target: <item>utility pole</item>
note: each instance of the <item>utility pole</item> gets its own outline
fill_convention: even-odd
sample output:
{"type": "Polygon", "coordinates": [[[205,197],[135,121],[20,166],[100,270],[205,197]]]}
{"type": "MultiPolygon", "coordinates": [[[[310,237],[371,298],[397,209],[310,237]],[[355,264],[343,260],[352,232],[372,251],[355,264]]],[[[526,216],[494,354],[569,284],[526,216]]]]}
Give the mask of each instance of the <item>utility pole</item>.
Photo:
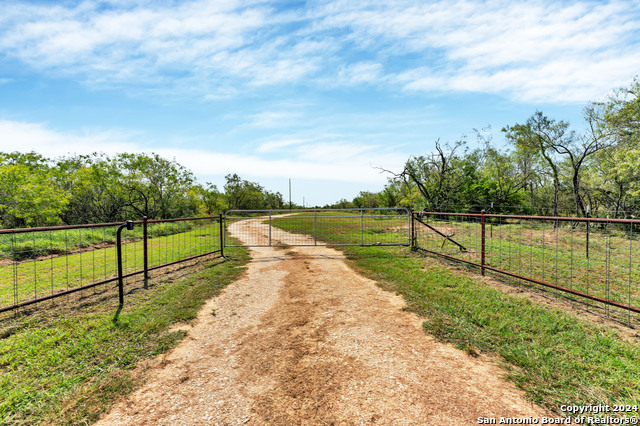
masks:
{"type": "Polygon", "coordinates": [[[289,198],[290,210],[292,209],[291,192],[291,180],[289,177],[289,198]]]}

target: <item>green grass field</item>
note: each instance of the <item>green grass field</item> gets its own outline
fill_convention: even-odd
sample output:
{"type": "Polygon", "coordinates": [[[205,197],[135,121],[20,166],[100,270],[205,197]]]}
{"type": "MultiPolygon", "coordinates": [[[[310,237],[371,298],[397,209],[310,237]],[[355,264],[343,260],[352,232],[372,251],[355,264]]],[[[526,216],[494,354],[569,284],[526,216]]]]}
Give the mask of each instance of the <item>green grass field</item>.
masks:
{"type": "MultiPolygon", "coordinates": [[[[370,245],[409,245],[409,224],[407,216],[397,215],[393,212],[383,211],[370,211],[361,216],[360,212],[338,211],[326,211],[295,213],[291,216],[281,217],[273,216],[269,219],[263,217],[262,224],[268,224],[270,220],[275,228],[287,229],[292,235],[272,235],[272,245],[321,245],[329,243],[335,245],[357,244],[370,245]]],[[[259,224],[255,222],[256,230],[252,229],[251,223],[243,227],[242,232],[247,233],[248,238],[253,231],[257,234],[263,232],[258,229],[259,224]]],[[[256,218],[238,218],[228,221],[228,226],[235,221],[243,221],[256,218]]],[[[262,242],[268,245],[268,240],[262,242]]]]}
{"type": "MultiPolygon", "coordinates": [[[[620,303],[640,307],[640,242],[629,225],[610,224],[590,229],[588,245],[589,253],[587,257],[587,234],[585,224],[580,224],[573,228],[566,222],[560,222],[561,227],[554,227],[552,221],[541,222],[509,220],[495,225],[490,222],[485,225],[485,261],[487,265],[538,280],[561,286],[620,303]]],[[[453,239],[467,248],[467,252],[461,252],[458,247],[443,238],[421,224],[416,225],[419,247],[474,262],[480,263],[481,244],[479,223],[456,220],[430,220],[429,224],[446,235],[454,234],[453,239]]]]}
{"type": "MultiPolygon", "coordinates": [[[[37,256],[33,250],[30,258],[21,257],[20,261],[6,260],[0,264],[0,307],[8,306],[61,291],[116,277],[117,273],[115,237],[107,235],[115,233],[115,228],[104,228],[88,231],[82,230],[74,230],[73,236],[78,239],[70,243],[71,239],[68,233],[64,244],[70,248],[59,255],[37,256]]],[[[149,225],[148,258],[149,267],[168,263],[196,255],[220,249],[219,222],[195,222],[155,223],[149,225]]],[[[132,231],[123,230],[123,272],[127,273],[143,269],[143,242],[141,238],[141,227],[137,227],[132,231]]],[[[47,231],[38,237],[43,245],[47,242],[47,231]]],[[[55,244],[61,244],[62,236],[56,235],[57,241],[51,237],[55,244]]]]}
{"type": "Polygon", "coordinates": [[[134,389],[143,379],[139,371],[134,369],[140,361],[151,358],[173,347],[185,334],[181,331],[169,331],[170,325],[195,318],[204,301],[214,296],[241,274],[248,257],[244,249],[229,249],[229,259],[217,259],[186,270],[194,272],[185,277],[160,276],[152,279],[148,290],[137,289],[125,295],[125,308],[117,315],[117,298],[113,289],[83,299],[81,304],[71,303],[68,309],[63,302],[58,307],[34,308],[28,315],[8,316],[0,321],[0,424],[91,424],[118,398],[134,389]]]}
{"type": "MultiPolygon", "coordinates": [[[[612,328],[600,326],[559,309],[538,305],[526,297],[511,296],[484,284],[480,279],[454,272],[439,262],[401,247],[346,247],[342,248],[352,265],[364,274],[377,281],[383,288],[403,295],[408,305],[407,309],[425,318],[424,330],[444,342],[450,342],[471,355],[480,353],[494,356],[505,369],[507,377],[523,389],[531,400],[561,415],[559,408],[562,404],[582,405],[595,404],[640,404],[640,344],[637,337],[627,338],[612,328]]],[[[275,225],[296,232],[310,232],[310,225],[303,229],[297,222],[295,226],[283,221],[275,225]]],[[[359,238],[359,224],[343,223],[343,228],[351,227],[351,239],[355,241],[359,238]]],[[[396,232],[390,226],[388,232],[396,232]]],[[[343,235],[335,238],[345,240],[343,235]]]]}
{"type": "MultiPolygon", "coordinates": [[[[65,254],[71,251],[98,246],[111,245],[115,244],[117,226],[112,227],[90,228],[45,231],[11,234],[0,234],[0,259],[10,259],[16,261],[31,259],[43,256],[65,254]]],[[[186,221],[182,222],[150,223],[148,227],[148,236],[157,237],[185,232],[198,225],[194,222],[186,221]]],[[[138,240],[143,238],[143,226],[137,225],[133,230],[125,232],[124,237],[131,240],[138,240]]]]}

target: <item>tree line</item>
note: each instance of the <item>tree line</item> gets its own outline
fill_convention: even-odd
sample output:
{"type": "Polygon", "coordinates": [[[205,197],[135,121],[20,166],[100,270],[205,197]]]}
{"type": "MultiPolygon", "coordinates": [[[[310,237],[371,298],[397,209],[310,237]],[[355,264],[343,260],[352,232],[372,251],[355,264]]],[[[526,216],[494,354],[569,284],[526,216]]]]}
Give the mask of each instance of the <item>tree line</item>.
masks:
{"type": "Polygon", "coordinates": [[[389,173],[388,185],[378,193],[362,192],[351,201],[341,200],[332,207],[393,207],[400,206],[437,211],[478,211],[482,209],[508,213],[582,216],[595,215],[619,218],[640,216],[640,80],[636,79],[630,86],[615,91],[602,102],[592,102],[584,110],[585,130],[580,133],[571,130],[569,123],[551,118],[537,110],[525,123],[518,123],[502,128],[507,145],[499,149],[495,147],[489,130],[475,131],[476,146],[473,150],[465,138],[450,144],[436,141],[434,152],[409,158],[402,170],[381,170],[389,173]]]}
{"type": "Polygon", "coordinates": [[[26,153],[0,153],[0,220],[3,228],[68,224],[114,222],[146,217],[153,219],[213,215],[228,209],[243,209],[282,208],[284,204],[282,194],[268,191],[257,183],[244,180],[236,174],[227,174],[223,192],[210,183],[202,185],[197,182],[192,172],[174,161],[169,161],[156,154],[125,153],[112,156],[103,154],[79,155],[50,159],[34,152],[26,153]]]}
{"type": "MultiPolygon", "coordinates": [[[[585,130],[580,133],[571,130],[569,123],[553,119],[538,110],[524,123],[516,123],[501,129],[507,145],[499,148],[494,144],[490,130],[475,131],[475,148],[464,138],[449,144],[436,141],[434,150],[428,154],[409,157],[402,170],[380,170],[389,174],[388,183],[381,192],[362,192],[351,201],[344,199],[327,207],[341,208],[360,207],[403,207],[441,211],[475,211],[491,209],[495,212],[527,214],[626,217],[640,217],[640,80],[636,79],[630,86],[616,90],[604,101],[590,103],[584,110],[585,130]]],[[[110,156],[104,154],[78,155],[49,159],[35,152],[25,153],[0,153],[0,225],[4,228],[121,221],[146,216],[151,219],[212,215],[228,209],[282,209],[285,205],[282,194],[268,190],[235,174],[226,175],[223,190],[209,183],[202,185],[197,182],[192,172],[174,161],[167,160],[156,154],[126,153],[110,156]]]]}

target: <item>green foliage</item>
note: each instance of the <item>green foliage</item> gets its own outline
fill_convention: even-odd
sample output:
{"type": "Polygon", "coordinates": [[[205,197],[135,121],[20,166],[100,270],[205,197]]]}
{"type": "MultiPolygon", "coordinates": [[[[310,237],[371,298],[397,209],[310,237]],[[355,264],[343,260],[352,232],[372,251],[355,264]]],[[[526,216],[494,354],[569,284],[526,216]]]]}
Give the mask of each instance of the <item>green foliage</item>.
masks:
{"type": "Polygon", "coordinates": [[[150,219],[167,218],[196,215],[197,201],[191,190],[195,183],[192,173],[174,161],[169,161],[155,154],[131,154],[125,153],[111,158],[103,155],[81,156],[60,160],[56,166],[67,175],[64,182],[70,196],[70,205],[63,218],[68,223],[111,222],[146,216],[150,219]]]}
{"type": "Polygon", "coordinates": [[[615,147],[602,156],[601,160],[609,163],[612,167],[605,169],[606,176],[615,183],[627,183],[626,188],[630,195],[634,197],[640,196],[640,165],[638,160],[640,153],[640,80],[636,79],[629,88],[620,89],[613,94],[606,103],[594,106],[593,109],[599,112],[598,117],[599,130],[607,137],[615,141],[615,147]]]}
{"type": "Polygon", "coordinates": [[[281,209],[284,205],[283,196],[279,193],[273,193],[266,190],[257,183],[248,181],[240,178],[237,174],[230,174],[225,177],[226,181],[224,188],[227,205],[229,209],[236,210],[276,209],[281,209]]]}
{"type": "Polygon", "coordinates": [[[156,154],[122,153],[111,157],[103,154],[77,155],[51,160],[33,152],[24,154],[15,152],[11,153],[0,153],[0,217],[2,228],[67,224],[117,222],[146,216],[150,219],[158,219],[204,215],[215,215],[229,208],[242,209],[278,209],[284,206],[283,198],[280,193],[267,191],[259,184],[242,179],[236,174],[226,176],[225,193],[221,193],[216,186],[209,183],[204,186],[197,183],[192,173],[177,162],[167,160],[156,154]]]}
{"type": "Polygon", "coordinates": [[[231,253],[234,260],[219,260],[210,264],[202,270],[183,279],[161,283],[153,282],[149,290],[128,293],[126,307],[116,315],[116,297],[98,300],[71,312],[62,309],[58,311],[46,309],[14,320],[5,319],[0,327],[11,326],[11,331],[0,342],[0,368],[2,372],[0,383],[0,424],[91,424],[116,400],[135,388],[137,378],[133,369],[139,361],[151,358],[175,346],[185,334],[181,331],[169,331],[171,324],[193,320],[204,302],[218,293],[241,274],[248,257],[243,250],[236,249],[231,253]]]}
{"type": "Polygon", "coordinates": [[[0,214],[4,223],[9,226],[38,226],[50,224],[58,224],[60,220],[59,216],[66,207],[68,200],[63,190],[56,184],[54,171],[50,169],[39,155],[34,153],[22,154],[18,153],[8,154],[0,154],[0,214]]]}
{"type": "Polygon", "coordinates": [[[333,204],[325,206],[326,208],[341,209],[347,209],[354,208],[356,207],[354,203],[345,199],[340,199],[339,201],[333,204]]]}
{"type": "MultiPolygon", "coordinates": [[[[617,90],[606,102],[590,104],[585,110],[586,131],[578,134],[570,129],[569,123],[552,119],[538,110],[524,123],[505,126],[502,130],[508,145],[499,149],[493,146],[490,133],[476,131],[478,149],[470,149],[464,139],[451,144],[435,143],[435,150],[430,153],[409,158],[401,172],[395,173],[383,191],[375,194],[378,205],[390,207],[402,206],[420,210],[478,211],[493,206],[493,213],[548,214],[557,215],[564,211],[574,216],[586,216],[588,206],[592,216],[627,217],[640,215],[640,162],[636,161],[640,154],[640,80],[636,79],[630,87],[617,90]]],[[[356,206],[377,204],[368,193],[366,199],[361,193],[352,203],[356,206]]]]}
{"type": "Polygon", "coordinates": [[[218,190],[217,186],[208,182],[206,187],[199,186],[195,188],[195,190],[200,202],[198,208],[199,213],[207,216],[216,214],[226,209],[226,203],[224,195],[218,190]]]}
{"type": "Polygon", "coordinates": [[[381,206],[381,200],[378,194],[366,191],[361,191],[358,196],[354,198],[353,203],[357,208],[376,208],[381,206]]]}

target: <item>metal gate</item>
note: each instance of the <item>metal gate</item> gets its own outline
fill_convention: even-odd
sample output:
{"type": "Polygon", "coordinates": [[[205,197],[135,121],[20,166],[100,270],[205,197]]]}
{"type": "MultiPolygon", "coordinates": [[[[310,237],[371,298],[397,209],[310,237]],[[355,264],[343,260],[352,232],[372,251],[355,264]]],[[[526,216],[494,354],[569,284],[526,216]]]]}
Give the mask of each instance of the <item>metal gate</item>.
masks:
{"type": "Polygon", "coordinates": [[[411,241],[411,215],[408,209],[401,208],[363,208],[359,209],[315,209],[293,210],[231,210],[226,212],[224,218],[224,244],[229,247],[242,246],[262,247],[295,246],[409,246],[411,241]]]}

